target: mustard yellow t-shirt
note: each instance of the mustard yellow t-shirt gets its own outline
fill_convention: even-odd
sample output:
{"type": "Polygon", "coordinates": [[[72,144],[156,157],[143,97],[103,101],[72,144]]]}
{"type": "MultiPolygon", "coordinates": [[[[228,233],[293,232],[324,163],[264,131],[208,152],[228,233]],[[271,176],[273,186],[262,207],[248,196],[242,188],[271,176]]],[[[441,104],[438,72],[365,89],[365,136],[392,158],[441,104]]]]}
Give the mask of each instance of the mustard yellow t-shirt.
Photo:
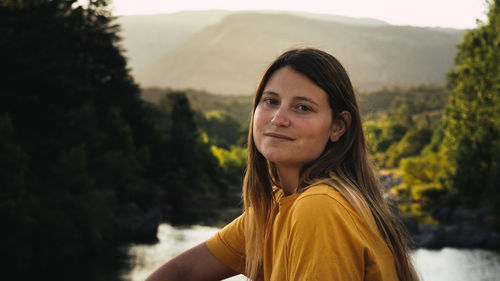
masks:
{"type": "MultiPolygon", "coordinates": [[[[350,280],[398,280],[393,257],[372,221],[370,227],[354,210],[345,198],[332,187],[325,185],[316,185],[299,194],[294,194],[284,197],[281,189],[277,191],[276,196],[277,211],[274,215],[269,237],[264,243],[263,270],[260,280],[270,281],[287,280],[291,281],[314,280],[324,281],[329,280],[345,281],[350,280]]],[[[245,213],[225,227],[206,242],[209,249],[221,262],[238,272],[244,274],[245,266],[244,223],[245,213]]]]}

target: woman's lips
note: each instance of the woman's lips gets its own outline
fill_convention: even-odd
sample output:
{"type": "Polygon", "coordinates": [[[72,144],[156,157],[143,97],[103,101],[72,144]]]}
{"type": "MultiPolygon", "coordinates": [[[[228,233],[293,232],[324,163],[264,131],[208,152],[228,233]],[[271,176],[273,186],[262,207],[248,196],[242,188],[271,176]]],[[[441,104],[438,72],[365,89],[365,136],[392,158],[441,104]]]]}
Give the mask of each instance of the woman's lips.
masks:
{"type": "Polygon", "coordinates": [[[265,136],[270,137],[281,140],[293,141],[294,139],[294,138],[284,135],[276,133],[275,133],[269,132],[271,133],[266,133],[264,134],[265,136]]]}

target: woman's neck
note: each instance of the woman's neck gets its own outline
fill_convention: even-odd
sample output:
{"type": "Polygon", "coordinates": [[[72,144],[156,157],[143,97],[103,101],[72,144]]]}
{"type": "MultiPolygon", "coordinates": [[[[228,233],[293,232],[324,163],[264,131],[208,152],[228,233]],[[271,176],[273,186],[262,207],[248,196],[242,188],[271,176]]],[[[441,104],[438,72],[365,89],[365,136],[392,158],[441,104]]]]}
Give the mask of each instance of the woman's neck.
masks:
{"type": "Polygon", "coordinates": [[[277,170],[280,181],[280,187],[281,187],[283,191],[285,196],[291,195],[291,194],[295,193],[299,185],[299,178],[300,168],[294,167],[289,167],[277,166],[277,170]]]}

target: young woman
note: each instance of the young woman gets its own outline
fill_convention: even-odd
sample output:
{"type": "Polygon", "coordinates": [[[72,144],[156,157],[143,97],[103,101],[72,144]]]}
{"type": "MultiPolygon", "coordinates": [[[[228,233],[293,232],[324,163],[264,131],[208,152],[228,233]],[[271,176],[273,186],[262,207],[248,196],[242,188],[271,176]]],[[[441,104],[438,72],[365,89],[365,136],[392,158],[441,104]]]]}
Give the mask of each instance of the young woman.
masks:
{"type": "Polygon", "coordinates": [[[147,280],[218,280],[241,273],[253,280],[275,281],[280,280],[419,280],[410,259],[403,229],[390,211],[381,191],[380,185],[368,158],[359,110],[350,80],[341,64],[332,55],[316,49],[293,49],[279,56],[266,70],[256,91],[248,139],[248,160],[243,189],[244,213],[207,241],[174,258],[155,271],[147,280]]]}

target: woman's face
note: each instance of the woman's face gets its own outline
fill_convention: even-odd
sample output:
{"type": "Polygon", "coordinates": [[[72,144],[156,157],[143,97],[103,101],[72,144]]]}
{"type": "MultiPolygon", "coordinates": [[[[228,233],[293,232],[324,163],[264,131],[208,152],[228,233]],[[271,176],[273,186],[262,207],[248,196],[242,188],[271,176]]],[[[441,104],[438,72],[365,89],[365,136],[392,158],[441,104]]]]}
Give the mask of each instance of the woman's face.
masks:
{"type": "Polygon", "coordinates": [[[254,112],[253,127],[253,138],[258,151],[268,160],[280,167],[288,167],[299,168],[319,157],[323,151],[329,139],[335,142],[335,128],[332,121],[332,112],[327,99],[327,95],[324,91],[305,76],[289,67],[283,67],[275,72],[270,78],[264,88],[262,95],[254,112]]]}

